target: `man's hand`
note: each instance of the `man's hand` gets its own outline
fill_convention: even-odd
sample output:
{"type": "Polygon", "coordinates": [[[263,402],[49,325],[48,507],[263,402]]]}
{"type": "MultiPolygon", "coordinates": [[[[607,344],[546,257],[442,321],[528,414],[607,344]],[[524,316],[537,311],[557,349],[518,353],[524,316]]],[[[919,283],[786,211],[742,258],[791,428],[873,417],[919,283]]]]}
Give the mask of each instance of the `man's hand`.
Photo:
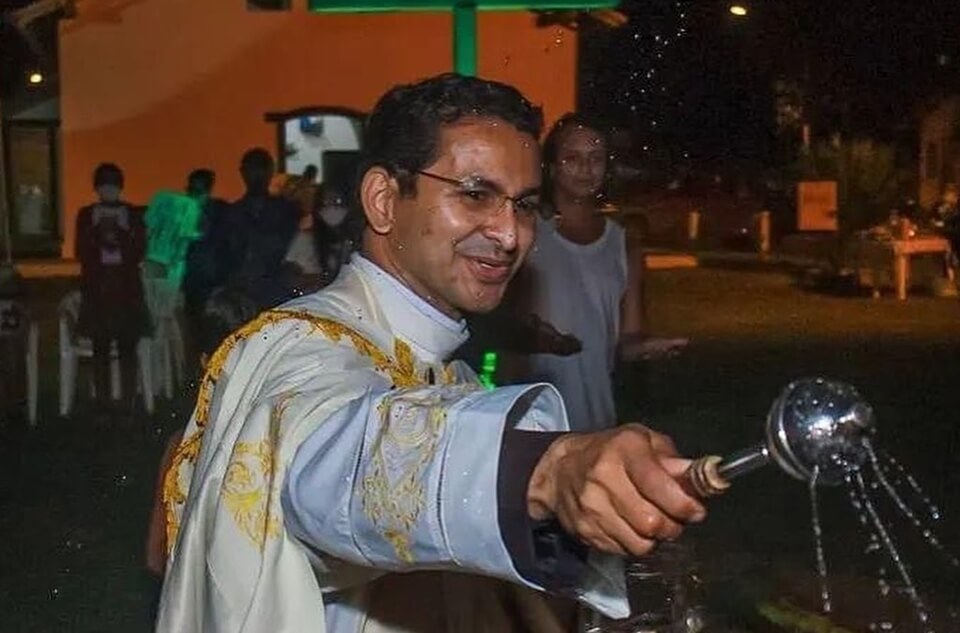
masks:
{"type": "Polygon", "coordinates": [[[689,340],[685,338],[675,338],[649,337],[639,335],[627,337],[620,343],[619,350],[620,356],[624,361],[651,360],[676,357],[689,344],[689,340]]]}
{"type": "Polygon", "coordinates": [[[602,551],[623,555],[640,556],[649,552],[658,541],[676,539],[682,531],[682,523],[702,521],[707,513],[698,500],[685,493],[677,480],[686,470],[691,461],[677,456],[671,439],[635,423],[603,432],[563,436],[551,445],[534,470],[528,489],[528,510],[534,519],[556,517],[567,531],[588,545],[602,551]]]}

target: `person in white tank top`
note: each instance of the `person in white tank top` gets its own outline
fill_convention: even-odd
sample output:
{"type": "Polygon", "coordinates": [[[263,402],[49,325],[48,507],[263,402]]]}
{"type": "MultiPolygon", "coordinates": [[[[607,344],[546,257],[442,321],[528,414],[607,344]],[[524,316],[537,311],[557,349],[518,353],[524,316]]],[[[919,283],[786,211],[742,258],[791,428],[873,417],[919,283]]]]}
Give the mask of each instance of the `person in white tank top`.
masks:
{"type": "Polygon", "coordinates": [[[536,240],[515,293],[517,307],[523,313],[532,312],[558,329],[579,339],[583,350],[571,355],[532,354],[518,361],[523,380],[541,380],[555,384],[563,396],[573,430],[590,431],[616,426],[617,421],[611,377],[618,357],[628,361],[670,355],[685,345],[686,340],[649,337],[644,329],[643,255],[639,247],[627,239],[626,230],[600,213],[600,203],[607,172],[608,144],[603,131],[579,114],[567,114],[557,122],[544,142],[544,194],[554,215],[538,223],[536,240]]]}

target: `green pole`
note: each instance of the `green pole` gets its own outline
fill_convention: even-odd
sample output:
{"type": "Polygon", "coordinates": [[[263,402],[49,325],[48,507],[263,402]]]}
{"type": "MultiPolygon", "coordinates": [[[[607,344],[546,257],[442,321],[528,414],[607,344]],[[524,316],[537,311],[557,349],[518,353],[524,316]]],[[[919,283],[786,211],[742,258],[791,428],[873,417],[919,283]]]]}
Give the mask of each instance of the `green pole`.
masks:
{"type": "Polygon", "coordinates": [[[477,28],[476,5],[471,3],[464,3],[458,2],[454,5],[453,14],[453,44],[454,70],[459,74],[467,76],[475,76],[477,71],[477,28]]]}

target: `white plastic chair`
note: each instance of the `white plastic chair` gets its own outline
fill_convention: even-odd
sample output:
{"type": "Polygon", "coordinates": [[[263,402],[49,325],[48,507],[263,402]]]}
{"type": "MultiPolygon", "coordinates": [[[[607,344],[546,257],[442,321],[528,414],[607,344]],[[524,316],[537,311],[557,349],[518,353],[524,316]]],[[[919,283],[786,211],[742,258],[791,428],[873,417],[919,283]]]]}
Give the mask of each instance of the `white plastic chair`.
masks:
{"type": "MultiPolygon", "coordinates": [[[[80,359],[92,359],[93,355],[92,343],[89,338],[80,336],[77,331],[77,323],[81,298],[78,290],[66,295],[59,305],[60,403],[60,416],[68,417],[73,407],[80,359]]],[[[154,396],[151,342],[150,338],[141,338],[137,345],[139,389],[143,397],[144,407],[148,414],[152,414],[154,410],[154,396]]],[[[121,395],[119,357],[115,342],[111,350],[111,399],[118,400],[121,395]]],[[[90,393],[96,395],[93,386],[90,393]]]]}
{"type": "Polygon", "coordinates": [[[185,359],[184,343],[182,331],[178,319],[175,315],[155,319],[154,334],[152,339],[154,370],[154,392],[158,394],[162,386],[164,396],[169,400],[173,398],[175,386],[179,387],[183,382],[185,359]]]}
{"type": "Polygon", "coordinates": [[[143,278],[144,294],[153,325],[153,335],[152,339],[154,379],[154,393],[160,393],[161,387],[164,395],[168,400],[173,398],[175,386],[183,384],[185,368],[185,351],[184,338],[177,314],[182,301],[179,291],[171,290],[165,278],[155,278],[145,274],[143,278]]]}

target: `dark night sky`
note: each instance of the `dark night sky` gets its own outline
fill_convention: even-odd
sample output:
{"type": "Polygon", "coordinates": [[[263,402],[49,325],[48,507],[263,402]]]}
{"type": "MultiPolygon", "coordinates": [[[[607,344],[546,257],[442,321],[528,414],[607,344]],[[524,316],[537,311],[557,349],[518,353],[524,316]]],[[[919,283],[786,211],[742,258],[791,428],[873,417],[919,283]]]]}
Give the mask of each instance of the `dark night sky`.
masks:
{"type": "MultiPolygon", "coordinates": [[[[13,93],[23,89],[27,75],[34,70],[41,70],[47,75],[53,75],[56,63],[55,35],[56,31],[56,16],[52,15],[38,20],[32,25],[31,30],[35,37],[36,51],[31,49],[17,30],[11,25],[5,22],[0,24],[0,95],[8,97],[13,93]],[[37,55],[38,50],[42,55],[37,55]]],[[[30,4],[30,0],[0,0],[0,13],[30,4]]],[[[54,87],[55,83],[44,86],[42,90],[49,90],[54,87]]]]}
{"type": "Polygon", "coordinates": [[[960,3],[955,0],[847,0],[829,3],[822,0],[753,0],[748,17],[740,19],[728,14],[729,3],[715,0],[642,0],[624,6],[632,24],[618,32],[584,32],[581,74],[581,107],[608,114],[612,122],[634,130],[640,145],[654,152],[669,148],[674,158],[686,154],[705,159],[766,160],[774,150],[774,112],[771,89],[776,78],[790,79],[805,87],[808,117],[816,137],[839,131],[848,136],[870,136],[909,145],[909,134],[915,127],[917,109],[937,94],[960,89],[960,3]]]}

